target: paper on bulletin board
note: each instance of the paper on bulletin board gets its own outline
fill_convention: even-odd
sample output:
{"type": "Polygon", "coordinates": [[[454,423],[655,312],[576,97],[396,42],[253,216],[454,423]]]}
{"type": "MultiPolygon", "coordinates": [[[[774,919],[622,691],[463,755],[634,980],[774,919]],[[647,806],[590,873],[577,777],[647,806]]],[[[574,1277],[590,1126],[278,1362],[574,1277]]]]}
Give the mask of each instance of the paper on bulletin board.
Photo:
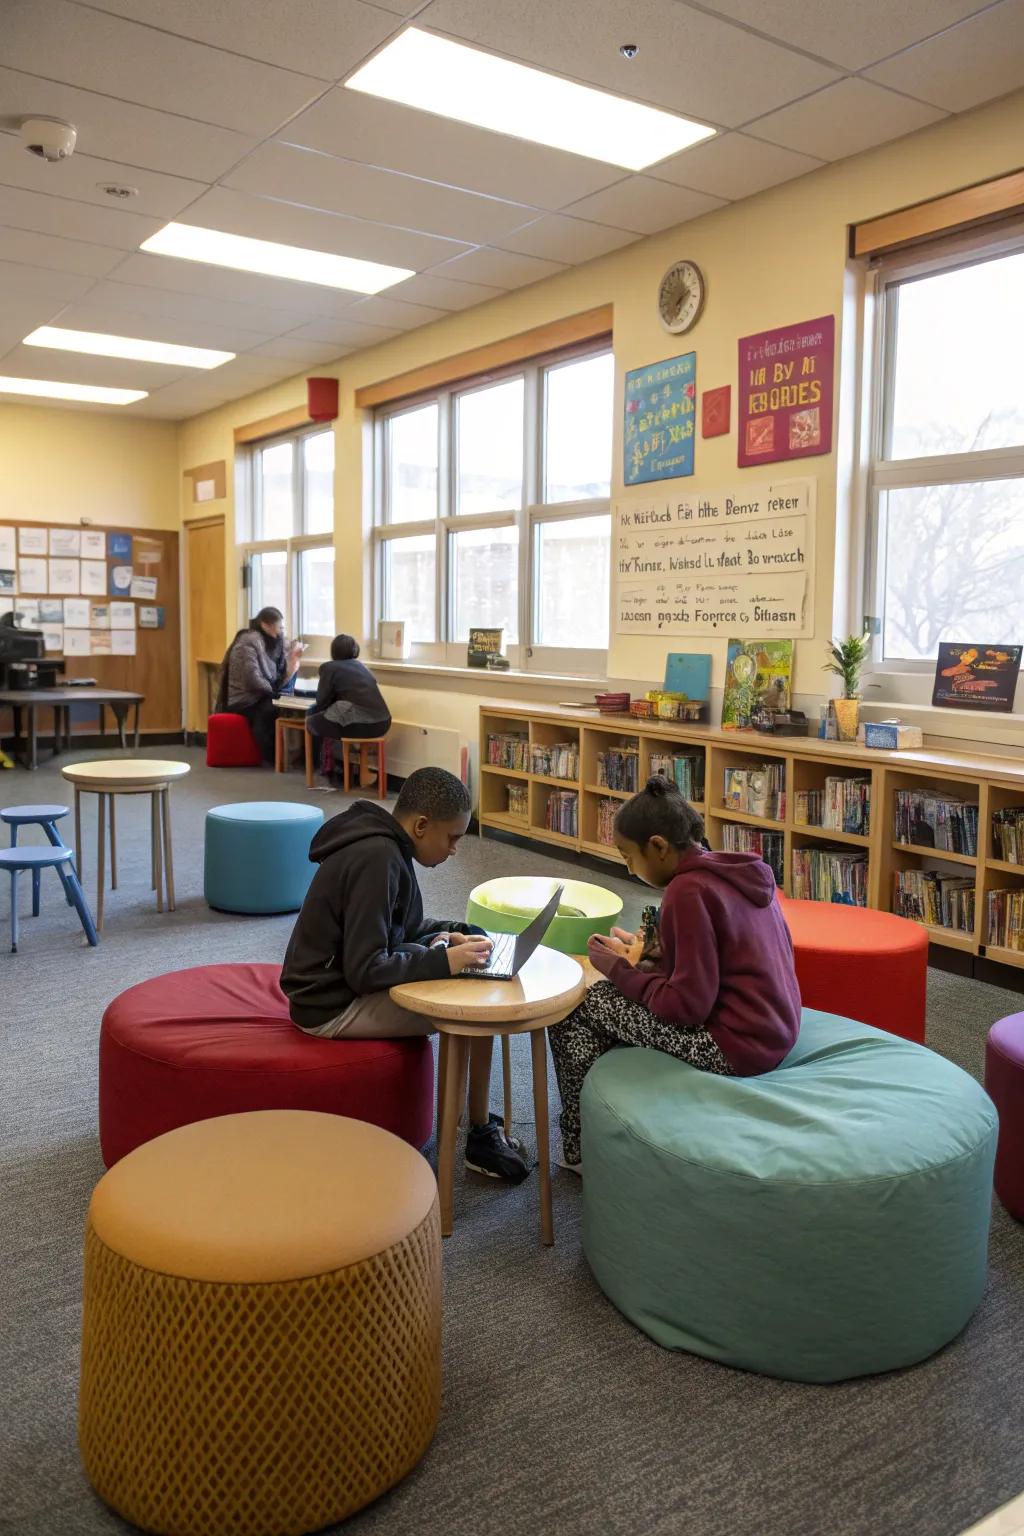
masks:
{"type": "Polygon", "coordinates": [[[114,601],[109,604],[110,627],[115,630],[135,629],[136,620],[134,603],[129,601],[114,601]]]}
{"type": "Polygon", "coordinates": [[[49,563],[49,590],[51,594],[74,595],[80,591],[80,561],[76,558],[50,558],[49,563]]]}
{"type": "Polygon", "coordinates": [[[63,649],[63,627],[59,625],[43,625],[42,629],[45,651],[60,654],[63,649]]]}
{"type": "Polygon", "coordinates": [[[45,558],[38,558],[33,557],[19,559],[18,580],[19,590],[23,593],[46,593],[48,589],[48,583],[47,562],[45,558]]]}
{"type": "Polygon", "coordinates": [[[133,564],[136,569],[141,569],[147,574],[152,574],[152,568],[162,563],[163,545],[159,540],[135,535],[133,543],[133,564]]]}
{"type": "Polygon", "coordinates": [[[45,527],[33,526],[31,527],[21,527],[18,532],[19,554],[23,556],[46,556],[48,548],[48,532],[45,527]]]}
{"type": "Polygon", "coordinates": [[[136,576],[132,579],[130,592],[131,598],[149,602],[155,600],[157,593],[157,577],[136,576]]]}
{"type": "Polygon", "coordinates": [[[120,629],[111,631],[112,653],[116,655],[131,656],[136,655],[136,633],[134,627],[130,630],[120,629]]]}
{"type": "Polygon", "coordinates": [[[15,528],[3,525],[0,529],[0,569],[14,570],[16,566],[16,541],[15,528]]]}
{"type": "Polygon", "coordinates": [[[108,629],[92,629],[90,633],[90,651],[93,656],[113,654],[112,638],[112,632],[108,629]]]}
{"type": "Polygon", "coordinates": [[[66,657],[90,655],[90,635],[87,629],[72,628],[64,627],[64,653],[66,657]]]}
{"type": "Polygon", "coordinates": [[[50,528],[49,533],[49,553],[51,557],[78,558],[80,554],[80,530],[76,528],[50,528]]]}
{"type": "Polygon", "coordinates": [[[66,628],[83,629],[88,629],[90,620],[90,604],[87,599],[77,597],[64,599],[64,623],[66,628]]]}
{"type": "Polygon", "coordinates": [[[109,595],[126,597],[130,594],[133,576],[132,566],[128,565],[115,565],[110,568],[109,577],[109,595]]]}
{"type": "Polygon", "coordinates": [[[40,601],[36,599],[18,599],[14,605],[14,613],[22,628],[38,628],[41,622],[40,609],[40,601]]]}
{"type": "Polygon", "coordinates": [[[15,595],[17,588],[17,572],[15,568],[0,566],[0,600],[11,598],[15,595]]]}
{"type": "Polygon", "coordinates": [[[82,529],[80,539],[80,554],[83,559],[106,560],[106,534],[103,530],[89,529],[82,529]]]}
{"type": "Polygon", "coordinates": [[[39,617],[41,625],[58,625],[63,626],[64,621],[63,600],[57,596],[39,599],[39,617]]]}
{"type": "Polygon", "coordinates": [[[111,625],[110,605],[106,603],[91,603],[90,608],[90,614],[89,621],[90,629],[109,629],[111,625]]]}
{"type": "Polygon", "coordinates": [[[84,559],[81,562],[81,593],[86,596],[106,596],[107,584],[107,569],[105,561],[84,559]]]}
{"type": "Polygon", "coordinates": [[[613,550],[617,634],[703,636],[719,634],[806,638],[814,634],[813,599],[815,480],[803,479],[734,486],[666,498],[650,496],[619,502],[615,507],[613,550]]]}
{"type": "Polygon", "coordinates": [[[107,557],[122,563],[130,564],[132,559],[132,535],[119,533],[108,533],[107,538],[107,557]]]}

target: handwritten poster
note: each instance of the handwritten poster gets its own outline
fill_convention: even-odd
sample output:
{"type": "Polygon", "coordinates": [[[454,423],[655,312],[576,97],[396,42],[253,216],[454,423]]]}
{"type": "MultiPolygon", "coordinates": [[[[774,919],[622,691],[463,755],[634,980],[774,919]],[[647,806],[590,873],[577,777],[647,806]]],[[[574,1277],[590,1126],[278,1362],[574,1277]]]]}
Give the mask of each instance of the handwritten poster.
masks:
{"type": "Polygon", "coordinates": [[[830,453],[832,440],[835,320],[831,315],[739,339],[739,412],[738,465],[744,467],[830,453]]]}
{"type": "Polygon", "coordinates": [[[616,504],[613,526],[616,631],[621,634],[704,636],[714,634],[807,637],[813,634],[812,576],[816,482],[812,478],[732,486],[683,496],[634,498],[616,504]]]}
{"type": "Polygon", "coordinates": [[[690,353],[627,372],[624,395],[624,481],[627,486],[692,475],[694,471],[694,432],[696,401],[696,352],[690,353]]]}

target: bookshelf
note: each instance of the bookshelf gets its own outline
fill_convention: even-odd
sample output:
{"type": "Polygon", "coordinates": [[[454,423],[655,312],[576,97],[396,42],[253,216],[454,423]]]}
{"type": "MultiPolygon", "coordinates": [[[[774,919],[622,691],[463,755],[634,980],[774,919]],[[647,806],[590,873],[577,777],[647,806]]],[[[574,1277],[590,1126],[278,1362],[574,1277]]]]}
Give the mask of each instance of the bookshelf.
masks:
{"type": "Polygon", "coordinates": [[[1024,760],[925,748],[901,752],[868,751],[858,745],[807,738],[777,738],[753,732],[724,732],[717,728],[601,715],[597,710],[497,704],[481,706],[479,822],[481,837],[491,828],[600,858],[621,870],[623,862],[615,849],[602,841],[601,829],[629,793],[600,783],[601,754],[637,752],[639,786],[664,759],[685,759],[696,792],[691,801],[705,818],[708,840],[715,849],[725,846],[729,824],[782,836],[782,890],[793,895],[793,851],[812,849],[866,853],[866,905],[892,912],[897,875],[910,871],[976,879],[974,926],[968,931],[923,924],[935,944],[1024,968],[1024,952],[987,942],[987,897],[992,891],[1024,891],[1024,867],[999,856],[991,819],[996,812],[1024,811],[1024,760]],[[978,852],[972,855],[899,841],[896,824],[896,792],[900,789],[930,792],[978,807],[978,852]],[[777,818],[735,809],[725,803],[724,786],[726,769],[756,769],[777,764],[785,775],[785,806],[777,818]],[[525,737],[531,750],[569,744],[576,747],[576,772],[571,778],[488,765],[488,738],[495,734],[525,737]],[[870,799],[865,832],[796,821],[799,794],[820,797],[800,802],[801,810],[823,804],[826,794],[855,797],[861,791],[841,785],[826,789],[828,780],[861,783],[870,799]],[[570,791],[577,797],[577,822],[574,836],[547,826],[549,796],[570,791]],[[511,782],[528,786],[526,815],[509,814],[507,785],[511,782]]]}

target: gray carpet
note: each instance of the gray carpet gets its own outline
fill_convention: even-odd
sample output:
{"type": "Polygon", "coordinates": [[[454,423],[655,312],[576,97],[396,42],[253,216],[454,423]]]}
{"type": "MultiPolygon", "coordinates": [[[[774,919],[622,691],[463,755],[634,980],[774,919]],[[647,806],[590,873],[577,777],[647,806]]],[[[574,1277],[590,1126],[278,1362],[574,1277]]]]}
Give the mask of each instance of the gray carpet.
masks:
{"type": "MultiPolygon", "coordinates": [[[[826,1388],[780,1383],[662,1350],[624,1321],[604,1299],[589,1275],[579,1241],[580,1186],[562,1171],[555,1178],[556,1247],[538,1245],[535,1180],[511,1191],[469,1178],[458,1181],[455,1235],[446,1243],[445,1406],[439,1433],[424,1462],[400,1488],[346,1525],[353,1536],[400,1536],[434,1529],[452,1536],[530,1536],[549,1528],[565,1536],[951,1536],[1024,1488],[1020,1352],[1024,1337],[1024,1231],[995,1206],[988,1292],[967,1332],[933,1360],[906,1372],[826,1388]]],[[[51,876],[41,918],[23,923],[21,953],[9,955],[0,928],[0,995],[3,999],[2,1149],[3,1401],[0,1417],[0,1527],[30,1536],[93,1536],[130,1529],[93,1497],[79,1470],[75,1440],[81,1230],[89,1193],[102,1171],[96,1138],[96,1045],[101,1010],[122,988],[156,973],[215,960],[273,960],[283,955],[291,918],[248,919],[211,913],[202,901],[202,824],[207,807],[233,799],[288,798],[341,810],[343,797],[305,791],[299,775],[204,770],[199,753],[167,748],[146,755],[188,757],[196,771],[173,791],[178,911],[158,917],[148,884],[148,802],[124,800],[119,805],[120,889],[108,898],[106,931],[98,951],[87,950],[51,876]]],[[[1020,1007],[1016,994],[932,972],[929,999],[929,1043],[979,1076],[985,1035],[993,1020],[1020,1007]]],[[[573,872],[555,857],[469,838],[454,861],[423,876],[428,911],[454,917],[473,883],[496,872],[573,872]]],[[[0,802],[67,800],[59,774],[47,766],[32,777],[20,770],[0,776],[0,802]]],[[[526,1048],[514,1040],[518,1109],[529,1114],[526,1048]]],[[[92,801],[84,834],[87,892],[96,880],[92,801]]],[[[622,891],[631,922],[646,899],[641,887],[600,877],[622,891]]],[[[7,892],[0,896],[0,925],[7,922],[7,892]]],[[[530,1142],[532,1124],[516,1124],[530,1142]]]]}

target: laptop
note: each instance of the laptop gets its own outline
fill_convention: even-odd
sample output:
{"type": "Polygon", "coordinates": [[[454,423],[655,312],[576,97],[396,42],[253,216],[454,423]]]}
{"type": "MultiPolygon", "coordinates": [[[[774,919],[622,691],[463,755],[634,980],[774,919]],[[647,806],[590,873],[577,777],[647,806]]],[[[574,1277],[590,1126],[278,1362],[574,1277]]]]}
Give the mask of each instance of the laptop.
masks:
{"type": "Polygon", "coordinates": [[[463,977],[497,980],[513,979],[540,945],[551,921],[555,915],[564,889],[562,885],[557,885],[545,906],[519,935],[488,933],[487,937],[491,939],[493,947],[486,965],[467,969],[457,974],[463,977]]]}

